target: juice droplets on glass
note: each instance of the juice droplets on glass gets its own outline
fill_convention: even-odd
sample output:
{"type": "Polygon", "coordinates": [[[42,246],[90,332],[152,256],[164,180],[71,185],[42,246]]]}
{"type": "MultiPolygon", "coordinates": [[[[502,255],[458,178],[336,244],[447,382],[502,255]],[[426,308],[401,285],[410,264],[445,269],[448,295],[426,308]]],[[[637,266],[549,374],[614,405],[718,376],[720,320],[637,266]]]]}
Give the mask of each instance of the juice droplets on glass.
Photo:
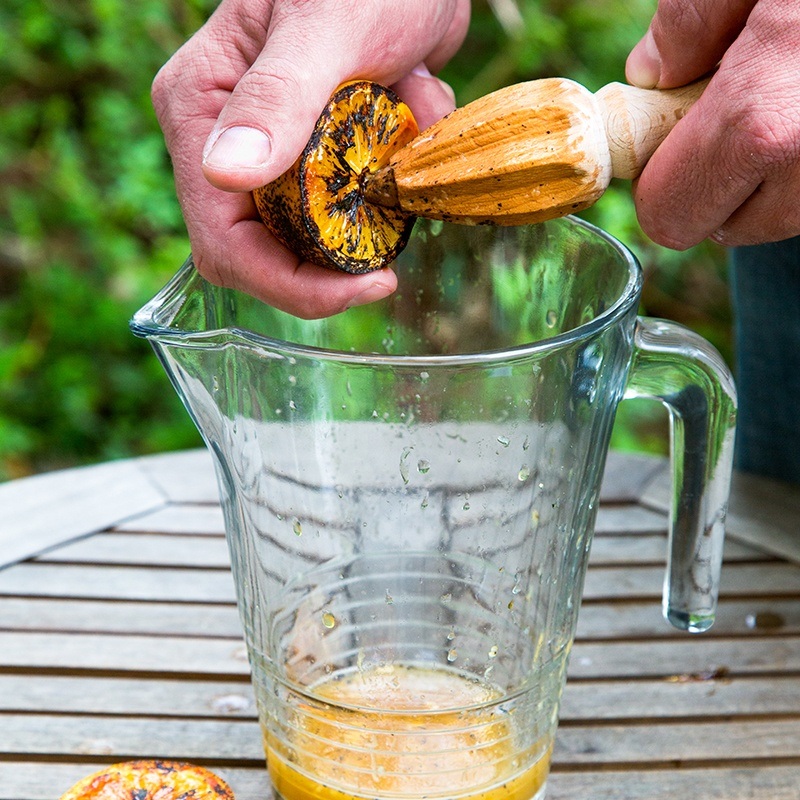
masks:
{"type": "Polygon", "coordinates": [[[297,699],[279,731],[270,731],[265,735],[269,773],[277,793],[286,800],[361,800],[365,798],[458,798],[462,800],[531,800],[539,795],[548,773],[551,742],[521,743],[513,710],[493,687],[444,668],[389,665],[345,673],[313,687],[313,698],[297,699]]]}

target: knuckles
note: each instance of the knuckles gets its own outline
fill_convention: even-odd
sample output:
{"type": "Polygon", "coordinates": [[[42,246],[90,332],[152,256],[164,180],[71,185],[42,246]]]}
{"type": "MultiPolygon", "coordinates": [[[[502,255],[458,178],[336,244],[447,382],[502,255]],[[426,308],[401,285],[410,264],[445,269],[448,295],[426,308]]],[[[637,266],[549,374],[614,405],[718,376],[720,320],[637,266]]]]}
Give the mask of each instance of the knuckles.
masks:
{"type": "Polygon", "coordinates": [[[731,156],[738,167],[753,170],[763,178],[795,164],[800,156],[800,116],[791,113],[789,109],[784,110],[776,105],[774,107],[750,106],[736,119],[732,121],[731,156]]]}

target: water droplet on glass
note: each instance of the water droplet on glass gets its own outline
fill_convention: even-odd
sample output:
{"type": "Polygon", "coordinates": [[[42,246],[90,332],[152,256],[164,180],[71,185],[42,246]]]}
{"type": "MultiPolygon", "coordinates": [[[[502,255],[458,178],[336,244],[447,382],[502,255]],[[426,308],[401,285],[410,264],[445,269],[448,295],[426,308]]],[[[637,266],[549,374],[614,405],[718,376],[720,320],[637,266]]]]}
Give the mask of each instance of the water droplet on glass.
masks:
{"type": "Polygon", "coordinates": [[[467,500],[463,505],[462,508],[465,512],[466,511],[470,510],[470,504],[467,500]]]}
{"type": "Polygon", "coordinates": [[[451,648],[447,654],[447,661],[451,663],[455,661],[458,657],[458,653],[456,648],[451,648]]]}
{"type": "Polygon", "coordinates": [[[523,465],[520,469],[518,473],[518,481],[522,482],[526,481],[530,476],[531,472],[530,469],[527,465],[523,465]]]}
{"type": "Polygon", "coordinates": [[[448,592],[447,593],[443,593],[440,597],[441,602],[445,603],[449,603],[452,599],[452,594],[448,592]]]}
{"type": "Polygon", "coordinates": [[[558,318],[556,311],[551,309],[546,313],[545,320],[547,327],[552,328],[557,324],[558,318]]]}
{"type": "Polygon", "coordinates": [[[215,392],[219,391],[220,385],[219,386],[219,381],[217,376],[213,376],[212,379],[212,388],[214,392],[215,392]]]}
{"type": "Polygon", "coordinates": [[[288,405],[289,405],[290,410],[294,411],[297,410],[297,407],[294,401],[292,400],[290,400],[288,405]]]}
{"type": "Polygon", "coordinates": [[[294,532],[298,536],[302,536],[302,525],[299,519],[295,518],[292,523],[292,528],[294,532]]]}
{"type": "Polygon", "coordinates": [[[503,435],[497,436],[497,440],[502,446],[507,447],[509,446],[510,442],[509,438],[503,435]]]}
{"type": "Polygon", "coordinates": [[[323,612],[322,617],[322,623],[326,629],[333,629],[336,624],[336,618],[332,613],[328,612],[323,612]]]}
{"type": "Polygon", "coordinates": [[[292,385],[296,385],[297,381],[297,377],[294,375],[289,375],[288,378],[288,382],[292,385]]]}
{"type": "Polygon", "coordinates": [[[417,466],[418,471],[422,474],[428,473],[430,469],[430,463],[424,459],[419,459],[417,466]]]}
{"type": "Polygon", "coordinates": [[[275,414],[279,416],[283,413],[283,409],[281,408],[276,408],[275,410],[275,414]]]}
{"type": "Polygon", "coordinates": [[[394,602],[394,600],[388,589],[387,589],[385,593],[385,603],[388,605],[392,605],[394,602]]]}
{"type": "Polygon", "coordinates": [[[399,464],[400,472],[403,483],[407,485],[409,482],[409,469],[407,461],[410,454],[414,447],[405,447],[402,451],[399,464]]]}
{"type": "Polygon", "coordinates": [[[421,502],[420,508],[424,510],[428,508],[429,504],[429,493],[426,491],[421,502]]]}
{"type": "Polygon", "coordinates": [[[377,410],[373,410],[372,414],[372,418],[378,418],[379,415],[377,410]]]}
{"type": "Polygon", "coordinates": [[[446,637],[448,641],[450,641],[454,640],[456,634],[454,628],[451,627],[451,628],[446,637]]]}
{"type": "Polygon", "coordinates": [[[510,600],[507,606],[509,610],[513,610],[514,606],[514,601],[512,600],[511,602],[510,600]]]}
{"type": "Polygon", "coordinates": [[[351,385],[349,379],[346,383],[346,392],[348,396],[353,396],[353,393],[351,385]]]}
{"type": "Polygon", "coordinates": [[[530,440],[528,436],[526,436],[523,442],[522,447],[523,450],[526,451],[529,449],[530,445],[530,440]]]}
{"type": "Polygon", "coordinates": [[[423,382],[428,380],[430,376],[428,372],[427,371],[423,371],[421,372],[420,373],[420,378],[423,382]]]}
{"type": "Polygon", "coordinates": [[[489,658],[494,658],[497,656],[499,649],[497,645],[493,645],[489,650],[488,654],[489,658]]]}

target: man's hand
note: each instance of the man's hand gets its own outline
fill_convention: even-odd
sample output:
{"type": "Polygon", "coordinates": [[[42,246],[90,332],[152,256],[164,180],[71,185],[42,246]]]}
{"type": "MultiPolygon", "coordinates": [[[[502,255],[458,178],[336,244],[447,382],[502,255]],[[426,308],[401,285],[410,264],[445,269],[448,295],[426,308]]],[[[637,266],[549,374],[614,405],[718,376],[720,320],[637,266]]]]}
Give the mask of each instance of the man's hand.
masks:
{"type": "Polygon", "coordinates": [[[442,67],[463,42],[469,19],[469,0],[223,0],[205,26],[181,48],[161,70],[153,83],[153,101],[173,163],[177,188],[197,268],[209,281],[242,290],[295,315],[308,318],[330,316],[348,307],[380,299],[396,289],[396,277],[390,268],[359,276],[341,274],[300,260],[275,240],[260,221],[249,191],[276,178],[296,160],[309,138],[317,117],[338,85],[349,79],[364,78],[392,86],[411,107],[422,129],[454,108],[452,91],[429,73],[442,67]]]}
{"type": "Polygon", "coordinates": [[[656,151],[633,189],[641,227],[656,242],[677,249],[685,249],[709,237],[725,245],[747,245],[780,240],[800,234],[800,2],[796,0],[661,0],[648,32],[628,58],[627,77],[632,83],[647,87],[671,88],[685,84],[720,66],[702,97],[656,151]]]}

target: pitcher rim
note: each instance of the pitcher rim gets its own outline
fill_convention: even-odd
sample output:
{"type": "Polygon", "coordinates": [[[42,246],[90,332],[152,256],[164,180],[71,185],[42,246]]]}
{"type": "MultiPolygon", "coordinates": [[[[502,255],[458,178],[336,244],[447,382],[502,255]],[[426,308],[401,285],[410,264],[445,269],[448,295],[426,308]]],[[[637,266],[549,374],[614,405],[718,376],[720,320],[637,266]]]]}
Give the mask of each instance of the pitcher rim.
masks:
{"type": "Polygon", "coordinates": [[[613,303],[595,317],[571,329],[547,338],[509,347],[448,354],[406,354],[339,350],[303,344],[255,332],[246,328],[233,326],[200,330],[181,330],[156,322],[157,313],[181,295],[182,290],[192,275],[198,274],[191,254],[171,279],[147,302],[130,319],[130,328],[135,335],[163,344],[187,347],[207,347],[212,340],[216,346],[224,346],[233,342],[245,342],[290,356],[310,357],[330,361],[399,366],[441,365],[456,366],[509,361],[552,350],[589,338],[596,333],[606,329],[627,312],[638,298],[643,280],[641,267],[635,254],[615,236],[587,221],[573,216],[565,216],[562,220],[582,228],[603,239],[621,256],[628,269],[628,277],[624,287],[613,303]]]}

